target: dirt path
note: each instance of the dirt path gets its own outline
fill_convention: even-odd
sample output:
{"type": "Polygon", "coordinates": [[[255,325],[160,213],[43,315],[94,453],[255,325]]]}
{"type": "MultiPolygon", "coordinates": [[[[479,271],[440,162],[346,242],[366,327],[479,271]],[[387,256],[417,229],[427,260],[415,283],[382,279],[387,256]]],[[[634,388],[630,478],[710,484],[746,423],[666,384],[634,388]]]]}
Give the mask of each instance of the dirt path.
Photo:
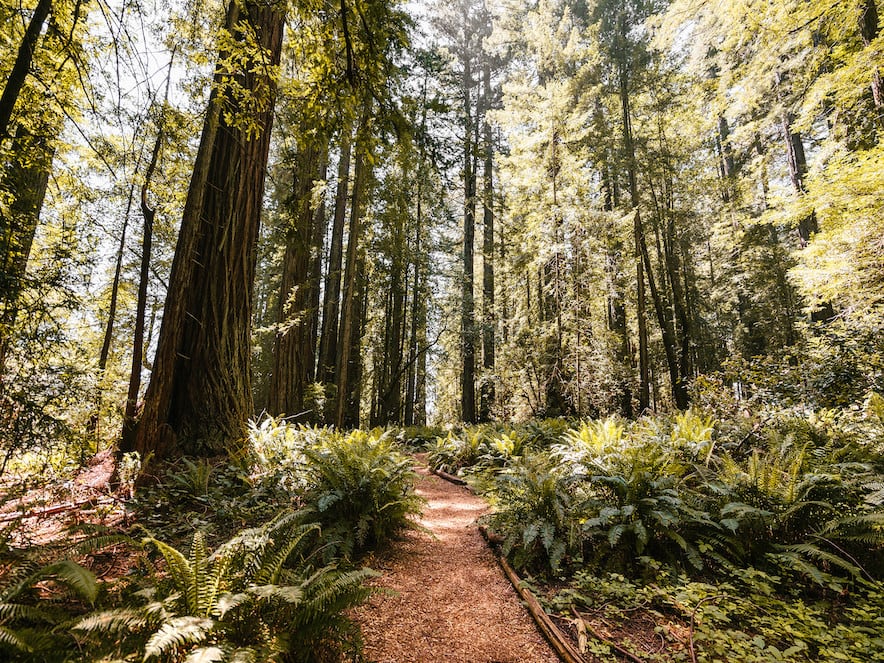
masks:
{"type": "Polygon", "coordinates": [[[378,595],[354,613],[363,631],[366,659],[377,663],[554,663],[559,660],[540,634],[479,533],[474,521],[487,510],[486,503],[462,487],[453,485],[429,473],[425,467],[419,467],[420,479],[416,491],[427,500],[420,523],[434,534],[411,533],[389,553],[375,562],[373,566],[384,573],[375,585],[395,591],[395,595],[378,595]]]}

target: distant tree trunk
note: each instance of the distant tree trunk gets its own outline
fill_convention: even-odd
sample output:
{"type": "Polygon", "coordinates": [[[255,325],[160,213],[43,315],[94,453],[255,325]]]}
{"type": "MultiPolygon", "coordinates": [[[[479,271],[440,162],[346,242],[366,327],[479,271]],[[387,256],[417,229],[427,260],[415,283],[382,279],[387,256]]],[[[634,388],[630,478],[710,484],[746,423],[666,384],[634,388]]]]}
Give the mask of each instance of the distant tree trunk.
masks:
{"type": "Polygon", "coordinates": [[[385,424],[402,421],[402,384],[403,372],[402,339],[403,322],[405,317],[405,294],[404,283],[406,279],[405,266],[406,239],[403,224],[396,224],[392,231],[393,248],[389,257],[391,262],[387,321],[384,346],[384,360],[380,383],[380,399],[378,411],[378,423],[385,424]]]}
{"type": "MultiPolygon", "coordinates": [[[[246,39],[239,25],[253,31],[268,60],[260,62],[247,61],[234,77],[242,88],[264,98],[263,106],[248,118],[257,130],[243,131],[236,119],[244,112],[235,96],[218,98],[226,79],[219,64],[191,181],[174,258],[153,372],[137,431],[135,448],[143,455],[151,451],[160,459],[176,454],[211,455],[222,452],[226,445],[242,436],[244,422],[253,412],[250,378],[250,330],[258,232],[271,129],[275,82],[264,73],[279,62],[285,15],[278,6],[246,1],[241,22],[237,2],[230,3],[226,24],[237,43],[246,39]]],[[[222,53],[219,61],[229,61],[229,53],[222,53]]]]}
{"type": "Polygon", "coordinates": [[[483,421],[490,421],[491,411],[495,398],[495,383],[494,379],[495,359],[495,314],[494,237],[493,163],[493,150],[491,126],[486,114],[491,107],[493,93],[491,87],[490,66],[487,60],[483,65],[484,107],[485,111],[483,144],[484,150],[483,189],[483,304],[482,308],[483,338],[483,373],[479,419],[483,421]]]}
{"type": "Polygon", "coordinates": [[[418,365],[418,344],[420,309],[424,306],[423,299],[421,266],[422,198],[422,183],[418,176],[415,226],[413,250],[414,259],[413,264],[412,291],[407,359],[408,363],[406,385],[404,424],[407,426],[416,424],[415,408],[417,395],[418,365]]]}
{"type": "MultiPolygon", "coordinates": [[[[605,253],[605,273],[607,312],[607,328],[614,335],[615,355],[619,370],[626,371],[630,364],[629,338],[627,332],[626,313],[622,267],[623,246],[616,232],[608,232],[605,253]]],[[[633,416],[632,393],[629,380],[618,375],[617,381],[618,385],[617,402],[620,413],[625,417],[633,416]]],[[[602,176],[604,210],[609,213],[613,213],[615,207],[612,178],[608,165],[603,163],[602,176]]]]}
{"type": "Polygon", "coordinates": [[[646,274],[651,295],[661,332],[673,396],[677,407],[681,409],[686,409],[688,405],[688,396],[686,386],[679,373],[676,346],[672,324],[667,314],[667,307],[662,294],[657,287],[653,269],[651,263],[643,230],[638,228],[636,241],[646,268],[646,274]]]}
{"type": "Polygon", "coordinates": [[[18,316],[21,295],[25,288],[27,266],[40,215],[47,190],[53,155],[53,150],[45,136],[35,136],[19,125],[14,138],[0,189],[12,192],[12,202],[6,207],[0,207],[0,282],[0,376],[4,372],[5,364],[12,339],[12,332],[18,316]]]}
{"type": "Polygon", "coordinates": [[[336,427],[341,428],[345,425],[345,419],[350,410],[348,400],[354,383],[355,369],[351,364],[359,361],[359,357],[352,357],[354,330],[359,332],[360,284],[358,259],[365,191],[369,168],[368,161],[368,119],[371,103],[366,102],[360,129],[360,135],[357,139],[351,212],[348,233],[346,261],[343,285],[343,291],[336,363],[336,377],[337,393],[334,422],[336,427]]]}
{"type": "Polygon", "coordinates": [[[102,346],[100,350],[98,368],[101,373],[105,371],[109,357],[116,317],[123,259],[129,218],[134,197],[135,186],[134,181],[131,185],[118,247],[115,259],[114,276],[112,282],[108,313],[108,318],[106,322],[102,346]]]}
{"type": "Polygon", "coordinates": [[[9,127],[13,112],[31,67],[37,44],[44,25],[52,9],[52,0],[39,0],[20,44],[17,55],[0,98],[0,142],[9,136],[9,127]]]}
{"type": "Polygon", "coordinates": [[[136,424],[138,400],[141,383],[141,373],[143,365],[143,353],[145,345],[145,317],[146,311],[155,209],[150,207],[148,200],[148,193],[152,178],[158,163],[164,137],[163,125],[160,125],[149,164],[146,171],[141,189],[141,209],[144,221],[143,228],[141,257],[131,362],[127,396],[125,405],[121,438],[118,448],[118,455],[136,450],[136,424]]]}
{"type": "Polygon", "coordinates": [[[330,242],[329,257],[323,296],[323,306],[322,327],[320,339],[317,379],[328,385],[336,382],[335,371],[338,343],[341,282],[342,271],[344,226],[348,197],[351,144],[351,127],[346,122],[341,133],[340,155],[337,172],[337,184],[332,231],[330,242]]]}
{"type": "Polygon", "coordinates": [[[356,266],[353,320],[349,338],[349,361],[348,380],[346,396],[346,404],[341,427],[348,428],[357,428],[360,424],[360,413],[362,396],[363,376],[362,338],[367,319],[369,290],[367,286],[366,275],[366,259],[364,250],[360,250],[356,266]]]}
{"type": "MultiPolygon", "coordinates": [[[[630,201],[634,211],[634,233],[636,276],[636,299],[639,345],[639,414],[644,413],[650,406],[650,380],[647,324],[645,316],[645,282],[642,253],[644,240],[638,195],[635,152],[631,127],[629,88],[629,63],[622,60],[619,64],[619,90],[622,113],[623,140],[626,156],[629,185],[630,201]]],[[[625,35],[625,17],[621,16],[621,29],[625,35]]]]}
{"type": "MultiPolygon", "coordinates": [[[[313,290],[319,286],[311,280],[311,270],[315,268],[317,226],[321,227],[312,199],[313,181],[323,177],[326,158],[323,147],[311,142],[306,142],[295,157],[293,191],[288,201],[287,230],[277,317],[277,325],[268,406],[273,415],[304,415],[304,400],[308,384],[312,381],[315,363],[315,335],[312,327],[313,313],[310,308],[314,298],[313,290]]],[[[313,419],[319,418],[313,413],[313,419]]]]}
{"type": "Polygon", "coordinates": [[[464,422],[473,423],[477,421],[475,385],[475,315],[474,292],[474,247],[475,225],[475,192],[476,178],[473,168],[473,144],[472,111],[470,99],[470,92],[472,85],[470,54],[466,53],[463,59],[463,87],[465,120],[463,153],[464,165],[464,208],[462,257],[463,267],[461,313],[461,349],[462,359],[461,382],[461,415],[464,422]]]}
{"type": "MultiPolygon", "coordinates": [[[[310,295],[308,299],[309,323],[309,331],[304,337],[305,353],[308,357],[308,364],[307,382],[312,383],[318,380],[317,366],[318,358],[318,344],[320,333],[320,300],[322,285],[322,271],[325,236],[328,229],[327,225],[325,196],[323,196],[315,210],[312,226],[312,232],[309,267],[309,291],[310,295]]],[[[317,174],[317,180],[323,182],[327,181],[329,153],[327,141],[321,148],[320,165],[317,174]]],[[[315,413],[314,421],[322,419],[322,413],[315,413]]]]}

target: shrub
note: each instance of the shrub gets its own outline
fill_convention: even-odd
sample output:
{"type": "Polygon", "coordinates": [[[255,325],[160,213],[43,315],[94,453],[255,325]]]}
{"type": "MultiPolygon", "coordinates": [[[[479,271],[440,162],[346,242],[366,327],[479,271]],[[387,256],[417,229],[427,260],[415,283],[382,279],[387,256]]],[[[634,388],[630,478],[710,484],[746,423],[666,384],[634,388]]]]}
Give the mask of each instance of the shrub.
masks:
{"type": "Polygon", "coordinates": [[[498,475],[495,512],[485,519],[493,531],[504,538],[503,554],[511,558],[515,568],[528,568],[536,572],[558,571],[561,565],[580,551],[578,530],[579,514],[575,511],[574,480],[542,455],[524,457],[498,475]]]}
{"type": "Polygon", "coordinates": [[[412,461],[396,450],[390,433],[378,431],[373,432],[355,431],[344,437],[332,435],[321,443],[304,449],[306,486],[304,501],[312,517],[322,524],[326,539],[337,541],[337,552],[346,557],[353,557],[372,547],[383,545],[401,530],[415,526],[409,516],[419,514],[422,501],[414,492],[415,474],[412,469],[412,461]]]}

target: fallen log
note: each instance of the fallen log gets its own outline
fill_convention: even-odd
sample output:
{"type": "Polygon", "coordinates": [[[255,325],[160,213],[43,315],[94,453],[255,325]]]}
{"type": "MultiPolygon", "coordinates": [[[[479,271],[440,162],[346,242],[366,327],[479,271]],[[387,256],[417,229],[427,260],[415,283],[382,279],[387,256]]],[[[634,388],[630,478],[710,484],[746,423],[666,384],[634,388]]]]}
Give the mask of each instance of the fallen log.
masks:
{"type": "Polygon", "coordinates": [[[98,499],[93,498],[77,502],[73,502],[56,505],[39,510],[27,512],[17,512],[4,514],[0,515],[0,522],[8,522],[21,519],[26,519],[43,517],[81,508],[85,506],[96,506],[108,504],[113,504],[116,500],[108,498],[98,499]]]}
{"type": "Polygon", "coordinates": [[[503,556],[499,556],[498,561],[505,574],[525,604],[529,612],[543,634],[564,663],[586,663],[585,659],[575,650],[566,637],[551,620],[531,591],[523,586],[521,580],[503,556]]]}
{"type": "Polygon", "coordinates": [[[431,468],[432,472],[441,478],[454,484],[464,486],[466,485],[466,481],[460,477],[448,473],[441,470],[431,468]]]}
{"type": "Polygon", "coordinates": [[[609,640],[604,637],[595,630],[590,623],[586,622],[579,614],[576,609],[572,608],[578,624],[578,631],[583,630],[584,634],[588,633],[604,644],[618,653],[618,654],[635,663],[645,663],[642,659],[609,640]]]}

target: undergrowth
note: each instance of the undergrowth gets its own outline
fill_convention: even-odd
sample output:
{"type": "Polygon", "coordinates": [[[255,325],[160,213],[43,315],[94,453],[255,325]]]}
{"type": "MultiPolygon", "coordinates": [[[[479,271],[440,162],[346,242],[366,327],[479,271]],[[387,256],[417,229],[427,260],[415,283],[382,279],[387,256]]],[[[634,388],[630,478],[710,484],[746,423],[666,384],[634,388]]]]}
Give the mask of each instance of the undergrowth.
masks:
{"type": "Polygon", "coordinates": [[[485,521],[503,540],[502,551],[516,568],[538,581],[565,588],[550,606],[569,618],[574,610],[611,609],[639,599],[665,623],[669,615],[691,633],[695,653],[674,637],[660,660],[856,660],[884,660],[881,602],[884,565],[884,400],[872,393],[861,410],[817,411],[761,409],[756,412],[700,410],[628,421],[612,418],[563,426],[559,420],[507,427],[479,426],[439,438],[429,459],[436,468],[457,472],[486,493],[494,508],[485,521]]]}
{"type": "MultiPolygon", "coordinates": [[[[110,554],[127,561],[125,573],[111,581],[100,581],[85,567],[70,560],[46,561],[47,551],[36,547],[28,552],[43,560],[0,567],[0,660],[35,662],[136,660],[151,661],[270,661],[312,663],[360,659],[361,635],[346,613],[374,592],[366,583],[376,573],[360,566],[363,557],[413,525],[410,516],[420,511],[410,459],[399,452],[394,435],[380,430],[345,435],[326,428],[304,427],[269,418],[251,424],[247,441],[228,456],[208,459],[182,459],[171,465],[150,468],[156,481],[136,488],[133,474],[142,466],[139,457],[126,456],[122,491],[132,494],[129,519],[112,529],[82,525],[68,534],[66,555],[87,565],[110,554]]],[[[3,550],[3,559],[13,560],[23,551],[3,550]]]]}

